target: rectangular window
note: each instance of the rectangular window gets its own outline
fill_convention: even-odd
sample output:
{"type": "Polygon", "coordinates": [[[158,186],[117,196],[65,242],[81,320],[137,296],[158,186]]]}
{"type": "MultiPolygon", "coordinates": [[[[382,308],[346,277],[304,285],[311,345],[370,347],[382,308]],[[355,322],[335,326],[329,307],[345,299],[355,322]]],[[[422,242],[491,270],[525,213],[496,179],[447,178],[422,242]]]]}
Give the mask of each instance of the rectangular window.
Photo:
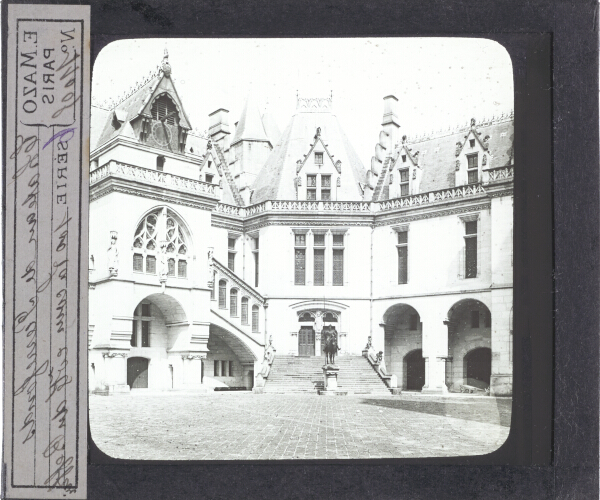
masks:
{"type": "Polygon", "coordinates": [[[178,263],[178,277],[182,278],[186,278],[187,276],[187,262],[184,260],[179,260],[178,263]]]}
{"type": "Polygon", "coordinates": [[[400,179],[400,196],[407,196],[409,193],[409,169],[401,169],[400,171],[399,169],[400,179]]]}
{"type": "Polygon", "coordinates": [[[321,194],[321,200],[324,201],[331,201],[331,193],[329,189],[322,189],[321,194]]]}
{"type": "Polygon", "coordinates": [[[411,314],[409,317],[409,330],[414,331],[418,330],[419,319],[419,315],[417,314],[411,314]]]}
{"type": "Polygon", "coordinates": [[[314,286],[324,286],[324,273],[325,269],[324,265],[325,251],[324,249],[314,249],[314,286]]]}
{"type": "Polygon", "coordinates": [[[408,249],[406,245],[397,247],[398,255],[398,284],[407,284],[407,257],[408,249]]]}
{"type": "Polygon", "coordinates": [[[478,154],[475,154],[467,156],[468,164],[468,169],[473,169],[478,168],[478,154]]]}
{"type": "Polygon", "coordinates": [[[233,361],[230,361],[228,362],[229,366],[229,371],[228,369],[229,376],[233,376],[233,361]]]}
{"type": "Polygon", "coordinates": [[[320,165],[324,164],[323,163],[323,153],[321,152],[315,152],[315,164],[320,165]]]}
{"type": "Polygon", "coordinates": [[[295,249],[295,285],[305,285],[305,249],[295,249]]]}
{"type": "Polygon", "coordinates": [[[168,259],[168,276],[175,276],[175,260],[173,259],[168,259]]]}
{"type": "Polygon", "coordinates": [[[220,283],[219,286],[219,308],[221,309],[225,309],[226,307],[226,286],[220,283]]]}
{"type": "Polygon", "coordinates": [[[465,223],[465,231],[466,235],[476,235],[477,233],[477,221],[470,221],[465,223]]]}
{"type": "Polygon", "coordinates": [[[306,246],[306,235],[304,234],[296,234],[295,237],[295,245],[298,246],[306,246]]]}
{"type": "Polygon", "coordinates": [[[479,328],[480,322],[479,312],[478,310],[476,311],[471,311],[471,328],[479,328]]]}
{"type": "Polygon", "coordinates": [[[317,183],[317,176],[315,175],[307,175],[307,187],[315,187],[316,189],[317,183]]]}
{"type": "Polygon", "coordinates": [[[398,241],[397,245],[398,259],[398,284],[406,284],[408,281],[408,245],[407,247],[408,239],[408,231],[398,231],[397,235],[398,241]]]}
{"type": "Polygon", "coordinates": [[[220,361],[216,360],[214,360],[214,376],[220,376],[220,361]]]}
{"type": "Polygon", "coordinates": [[[252,309],[252,331],[254,332],[258,332],[259,330],[259,308],[254,306],[252,309]]]}
{"type": "Polygon", "coordinates": [[[132,325],[132,334],[130,344],[133,347],[137,347],[137,320],[133,320],[132,325]]]}
{"type": "Polygon", "coordinates": [[[238,298],[237,291],[235,291],[235,290],[230,293],[230,315],[235,317],[236,315],[237,317],[237,296],[238,298]]]}
{"type": "Polygon", "coordinates": [[[470,139],[469,144],[470,142],[470,147],[473,148],[475,147],[475,139],[470,139]]]}
{"type": "Polygon", "coordinates": [[[142,316],[149,317],[151,316],[150,304],[142,304],[142,316]]]}
{"type": "Polygon", "coordinates": [[[133,259],[133,270],[136,272],[143,272],[143,256],[140,254],[134,254],[133,259]]]}
{"type": "Polygon", "coordinates": [[[471,237],[465,238],[465,278],[476,278],[477,274],[477,239],[476,235],[471,237]]]}
{"type": "Polygon", "coordinates": [[[156,274],[156,259],[154,256],[148,255],[146,258],[146,273],[151,274],[156,274]]]}
{"type": "Polygon", "coordinates": [[[314,234],[314,246],[325,246],[325,235],[323,234],[314,234]]]}
{"type": "Polygon", "coordinates": [[[222,361],[221,362],[221,376],[225,377],[229,376],[228,371],[228,362],[224,360],[222,361]]]}
{"type": "Polygon", "coordinates": [[[405,163],[407,158],[406,155],[402,155],[402,162],[405,163]]]}
{"type": "Polygon", "coordinates": [[[333,246],[344,246],[344,235],[342,234],[333,234],[333,246]]]}
{"type": "Polygon", "coordinates": [[[235,253],[231,252],[229,252],[228,255],[228,268],[232,271],[234,271],[235,263],[235,253]]]}
{"type": "Polygon", "coordinates": [[[149,333],[150,327],[150,322],[148,321],[142,321],[142,343],[141,347],[150,347],[150,331],[149,333]]]}
{"type": "Polygon", "coordinates": [[[233,250],[235,250],[235,246],[236,240],[235,238],[228,238],[228,249],[233,250]]]}
{"type": "Polygon", "coordinates": [[[212,183],[213,181],[213,175],[209,174],[205,174],[205,179],[207,183],[212,183]]]}
{"type": "Polygon", "coordinates": [[[342,249],[333,249],[333,285],[339,286],[343,286],[344,274],[344,262],[343,258],[344,252],[342,249]]]}
{"type": "Polygon", "coordinates": [[[474,171],[468,171],[468,184],[474,184],[478,183],[478,171],[476,170],[472,170],[474,171]]]}
{"type": "Polygon", "coordinates": [[[321,187],[328,188],[332,187],[331,186],[331,176],[329,175],[322,175],[321,178],[321,187]]]}
{"type": "Polygon", "coordinates": [[[310,201],[316,201],[316,190],[314,189],[307,189],[307,200],[310,201]]]}

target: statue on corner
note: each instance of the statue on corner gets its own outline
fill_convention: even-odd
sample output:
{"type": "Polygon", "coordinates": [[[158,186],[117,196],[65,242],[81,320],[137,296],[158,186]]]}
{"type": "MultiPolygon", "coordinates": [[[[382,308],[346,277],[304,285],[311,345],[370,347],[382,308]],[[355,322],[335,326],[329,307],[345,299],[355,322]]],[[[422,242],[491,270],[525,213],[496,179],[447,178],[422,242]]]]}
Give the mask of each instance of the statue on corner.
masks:
{"type": "Polygon", "coordinates": [[[110,232],[111,241],[110,246],[107,252],[108,254],[108,264],[109,274],[111,277],[115,277],[118,275],[119,259],[118,249],[116,245],[118,233],[115,230],[110,232]]]}

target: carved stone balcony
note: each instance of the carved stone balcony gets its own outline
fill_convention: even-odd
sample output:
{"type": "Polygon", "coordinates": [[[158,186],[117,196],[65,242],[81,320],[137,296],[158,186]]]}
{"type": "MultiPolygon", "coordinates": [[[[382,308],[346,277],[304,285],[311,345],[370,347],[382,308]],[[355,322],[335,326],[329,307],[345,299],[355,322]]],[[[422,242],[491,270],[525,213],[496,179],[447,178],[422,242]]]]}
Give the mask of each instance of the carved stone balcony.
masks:
{"type": "Polygon", "coordinates": [[[214,198],[220,197],[219,189],[216,185],[156,170],[132,165],[112,160],[90,173],[90,187],[108,177],[137,181],[143,183],[155,186],[170,188],[177,191],[184,191],[190,193],[205,195],[214,198]]]}
{"type": "Polygon", "coordinates": [[[483,179],[485,184],[490,183],[510,182],[514,180],[514,165],[499,167],[483,171],[483,179]]]}
{"type": "Polygon", "coordinates": [[[403,197],[391,200],[382,201],[377,203],[380,211],[387,211],[399,208],[404,208],[430,205],[441,202],[456,200],[485,195],[486,193],[481,183],[446,189],[408,196],[403,197]]]}

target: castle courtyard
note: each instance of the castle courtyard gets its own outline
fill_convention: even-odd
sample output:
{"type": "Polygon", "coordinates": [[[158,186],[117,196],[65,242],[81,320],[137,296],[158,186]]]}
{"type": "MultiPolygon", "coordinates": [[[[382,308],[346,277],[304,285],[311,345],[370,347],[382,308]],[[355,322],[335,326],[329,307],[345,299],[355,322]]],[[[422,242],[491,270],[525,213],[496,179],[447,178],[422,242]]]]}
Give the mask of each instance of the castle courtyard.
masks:
{"type": "Polygon", "coordinates": [[[258,460],[408,458],[442,457],[487,454],[500,447],[509,435],[512,398],[461,396],[435,397],[407,392],[396,396],[352,395],[337,397],[320,397],[315,394],[253,394],[249,392],[215,392],[201,394],[179,391],[133,390],[128,396],[109,396],[89,395],[91,437],[102,452],[114,458],[142,460],[258,460]]]}

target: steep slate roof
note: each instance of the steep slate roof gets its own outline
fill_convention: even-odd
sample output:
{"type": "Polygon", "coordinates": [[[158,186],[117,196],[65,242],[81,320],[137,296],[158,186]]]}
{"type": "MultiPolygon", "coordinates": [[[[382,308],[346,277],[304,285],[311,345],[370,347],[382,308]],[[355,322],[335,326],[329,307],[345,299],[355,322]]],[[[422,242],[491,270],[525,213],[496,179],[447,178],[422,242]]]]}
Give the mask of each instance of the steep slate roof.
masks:
{"type": "Polygon", "coordinates": [[[323,110],[318,112],[311,111],[307,112],[297,111],[286,128],[277,144],[259,173],[253,185],[254,193],[252,197],[252,203],[258,203],[267,200],[296,200],[296,192],[294,181],[296,175],[296,161],[304,159],[315,139],[316,128],[321,127],[321,137],[332,155],[341,162],[342,181],[338,197],[339,201],[349,201],[362,200],[362,195],[358,183],[366,183],[366,170],[343,131],[336,116],[328,110],[323,110]]]}
{"type": "Polygon", "coordinates": [[[112,111],[98,106],[93,105],[91,106],[90,127],[90,151],[92,151],[97,147],[98,143],[107,121],[109,115],[112,114],[112,111]]]}
{"type": "Polygon", "coordinates": [[[95,146],[99,146],[107,142],[115,137],[124,135],[129,137],[134,131],[127,127],[130,123],[141,115],[151,116],[150,108],[154,97],[164,92],[168,92],[173,98],[179,112],[180,125],[189,130],[191,126],[173,82],[169,76],[165,75],[163,71],[159,71],[158,73],[151,77],[141,85],[133,90],[126,98],[115,106],[107,115],[104,127],[95,146]],[[113,119],[117,118],[122,127],[116,129],[113,125],[113,119]]]}
{"type": "Polygon", "coordinates": [[[273,148],[277,145],[281,136],[281,132],[274,119],[270,113],[266,113],[262,115],[262,121],[266,135],[270,142],[273,148]]]}
{"type": "MultiPolygon", "coordinates": [[[[412,149],[412,155],[419,151],[418,163],[423,172],[420,187],[421,193],[454,187],[455,182],[456,142],[465,143],[465,136],[469,134],[470,127],[465,127],[441,135],[408,141],[407,146],[412,149]]],[[[476,129],[482,140],[486,135],[490,135],[488,152],[493,156],[489,156],[488,169],[513,164],[513,154],[514,126],[512,117],[507,118],[476,125],[476,129]]],[[[381,199],[388,199],[389,188],[382,193],[381,199]]],[[[389,186],[389,170],[386,175],[385,186],[389,186]]]]}
{"type": "Polygon", "coordinates": [[[241,140],[264,141],[268,141],[268,140],[258,107],[251,94],[247,99],[239,121],[235,131],[234,137],[231,143],[232,146],[241,140]]]}

